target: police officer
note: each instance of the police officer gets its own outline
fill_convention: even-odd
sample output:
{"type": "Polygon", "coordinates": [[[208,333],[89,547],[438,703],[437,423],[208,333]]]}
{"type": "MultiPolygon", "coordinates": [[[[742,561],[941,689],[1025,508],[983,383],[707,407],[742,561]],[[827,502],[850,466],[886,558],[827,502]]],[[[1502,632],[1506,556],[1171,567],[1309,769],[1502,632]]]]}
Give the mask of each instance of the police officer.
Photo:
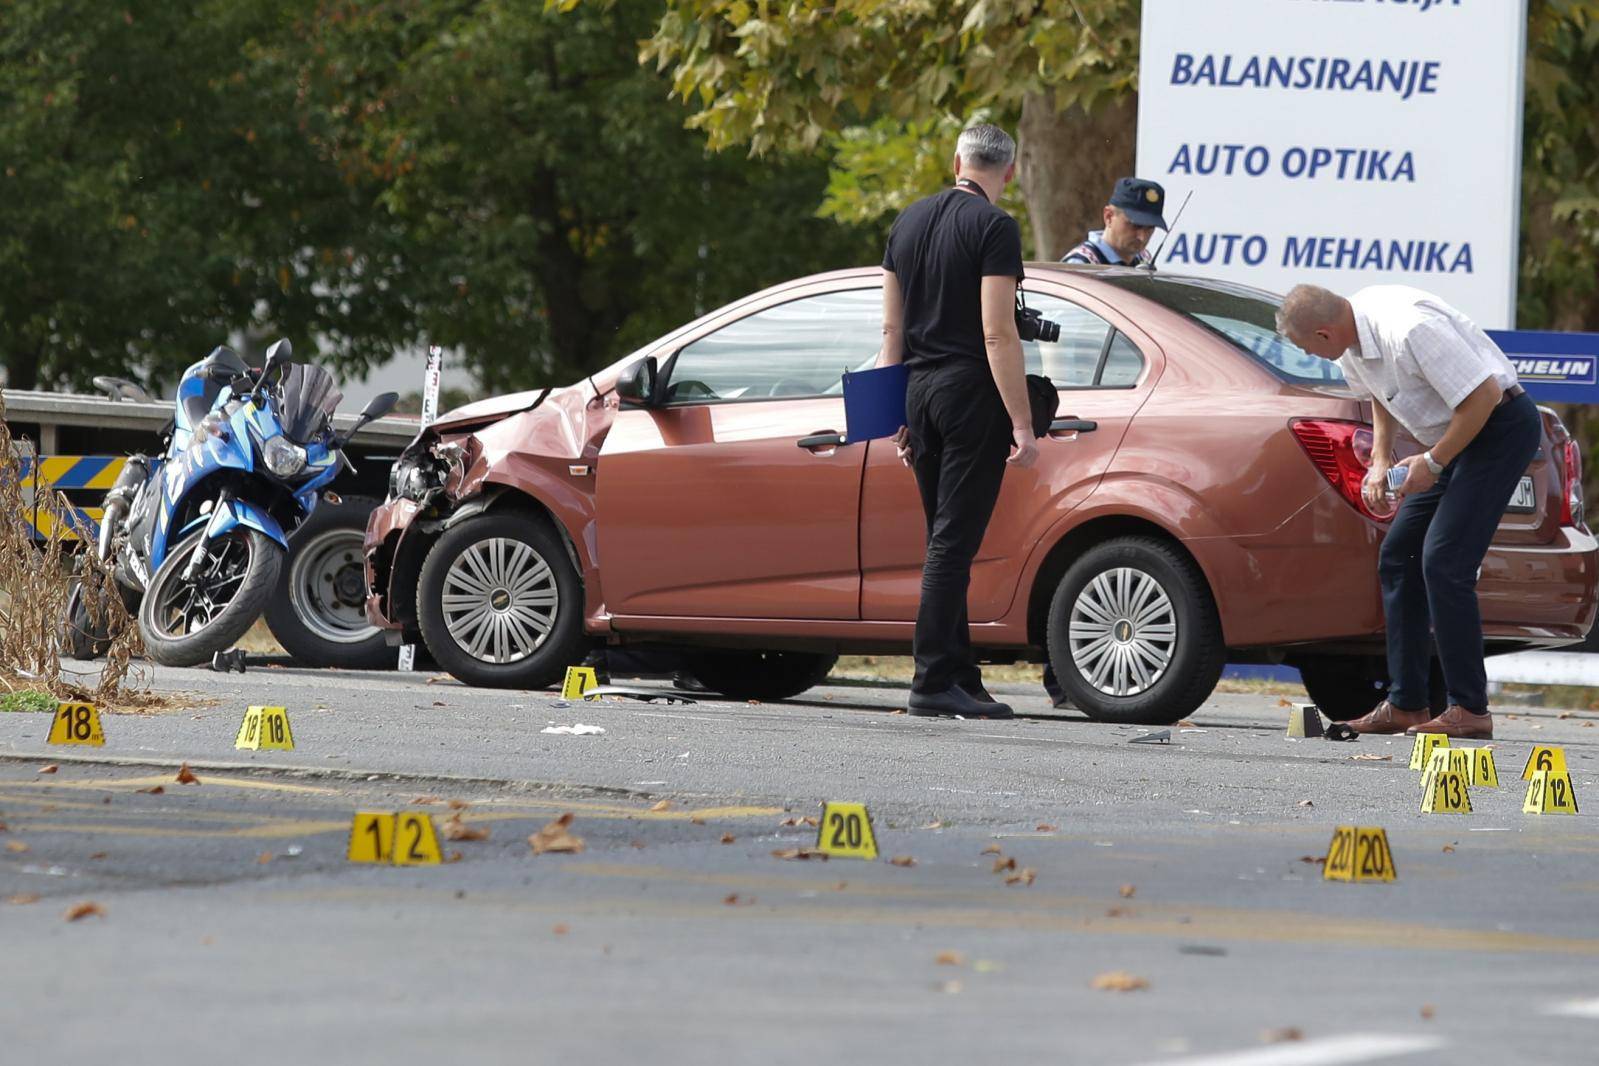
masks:
{"type": "Polygon", "coordinates": [[[1162,185],[1133,177],[1124,177],[1117,181],[1108,204],[1103,209],[1104,229],[1089,232],[1086,240],[1067,253],[1061,261],[1068,264],[1129,265],[1153,267],[1153,261],[1147,246],[1156,228],[1168,229],[1163,213],[1165,194],[1162,185]]]}
{"type": "Polygon", "coordinates": [[[1362,490],[1374,507],[1383,497],[1396,428],[1406,430],[1427,449],[1392,466],[1404,468],[1403,501],[1381,546],[1378,565],[1386,624],[1390,688],[1388,698],[1350,726],[1359,733],[1441,733],[1454,738],[1487,739],[1494,735],[1487,699],[1482,626],[1476,588],[1478,571],[1513,493],[1538,449],[1542,427],[1536,407],[1519,384],[1514,368],[1490,338],[1467,317],[1435,295],[1402,285],[1373,285],[1344,298],[1317,286],[1299,285],[1288,293],[1278,315],[1278,329],[1307,353],[1338,362],[1353,392],[1373,404],[1372,462],[1362,490]],[[1428,671],[1434,639],[1448,691],[1448,708],[1435,719],[1429,709],[1428,671]]]}
{"type": "Polygon", "coordinates": [[[1006,466],[1030,467],[1037,457],[1015,308],[1018,282],[1023,272],[1019,226],[996,202],[1014,175],[1016,142],[997,126],[982,124],[968,128],[959,136],[954,163],[955,187],[913,203],[894,221],[884,258],[884,339],[878,365],[908,364],[907,425],[896,439],[901,459],[913,467],[927,523],[927,545],[914,645],[916,667],[907,709],[911,715],[1010,718],[1012,710],[988,696],[972,653],[967,613],[970,568],[994,508],[1006,466]]]}

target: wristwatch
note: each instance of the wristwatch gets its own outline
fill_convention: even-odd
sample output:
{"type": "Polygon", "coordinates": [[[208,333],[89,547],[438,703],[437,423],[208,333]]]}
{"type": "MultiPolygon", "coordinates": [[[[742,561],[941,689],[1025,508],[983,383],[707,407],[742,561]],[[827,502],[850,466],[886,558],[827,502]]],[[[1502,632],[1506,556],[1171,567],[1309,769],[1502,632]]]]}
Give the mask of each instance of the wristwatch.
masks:
{"type": "Polygon", "coordinates": [[[1430,471],[1435,476],[1441,476],[1445,468],[1444,465],[1437,463],[1434,459],[1430,450],[1422,453],[1422,458],[1430,471]]]}

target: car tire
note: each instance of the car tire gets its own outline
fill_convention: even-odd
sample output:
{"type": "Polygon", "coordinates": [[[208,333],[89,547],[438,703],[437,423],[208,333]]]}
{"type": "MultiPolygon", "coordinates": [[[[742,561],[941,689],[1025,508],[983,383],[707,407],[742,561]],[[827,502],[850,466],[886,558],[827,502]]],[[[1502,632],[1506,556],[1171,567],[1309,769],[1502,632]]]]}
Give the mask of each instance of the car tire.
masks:
{"type": "Polygon", "coordinates": [[[1203,575],[1185,553],[1168,542],[1150,537],[1127,536],[1103,542],[1085,551],[1063,574],[1050,604],[1047,628],[1048,651],[1055,675],[1072,704],[1093,719],[1114,723],[1171,724],[1194,712],[1213,691],[1225,662],[1225,645],[1214,601],[1203,575]]]}
{"type": "MultiPolygon", "coordinates": [[[[1351,721],[1372,711],[1387,694],[1389,681],[1385,659],[1379,656],[1321,656],[1302,659],[1296,663],[1309,699],[1331,721],[1351,721]]],[[[1434,714],[1440,714],[1447,708],[1447,694],[1439,661],[1433,658],[1429,681],[1429,703],[1434,714]]]]}
{"type": "Polygon", "coordinates": [[[367,590],[363,557],[363,540],[368,517],[376,502],[370,498],[346,497],[339,504],[321,503],[291,536],[289,550],[274,594],[265,611],[266,622],[277,641],[292,658],[305,666],[350,669],[395,668],[398,653],[386,643],[384,632],[367,622],[364,607],[367,590]]]}
{"type": "Polygon", "coordinates": [[[779,701],[794,697],[821,683],[836,663],[838,655],[787,651],[723,651],[694,652],[685,657],[689,671],[709,691],[734,699],[754,699],[764,701],[779,701]]]}
{"type": "Polygon", "coordinates": [[[487,687],[537,689],[560,682],[567,667],[579,663],[588,647],[583,630],[584,592],[581,579],[556,531],[542,518],[520,513],[488,513],[470,519],[445,532],[429,551],[421,569],[417,599],[419,625],[428,650],[443,669],[467,684],[487,687]]]}

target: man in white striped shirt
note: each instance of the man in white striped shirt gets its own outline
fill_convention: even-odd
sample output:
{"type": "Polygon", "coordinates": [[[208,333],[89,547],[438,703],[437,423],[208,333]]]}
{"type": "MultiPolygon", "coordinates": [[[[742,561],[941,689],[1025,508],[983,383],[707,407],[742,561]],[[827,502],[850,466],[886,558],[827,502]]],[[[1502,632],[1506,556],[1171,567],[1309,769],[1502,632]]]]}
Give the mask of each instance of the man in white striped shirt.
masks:
{"type": "Polygon", "coordinates": [[[1428,450],[1398,463],[1408,471],[1399,492],[1403,500],[1383,543],[1378,561],[1386,622],[1390,686],[1387,699],[1350,726],[1361,733],[1440,733],[1459,738],[1491,738],[1481,621],[1475,586],[1479,568],[1515,489],[1540,444],[1541,426],[1536,407],[1518,384],[1513,366],[1479,327],[1440,298],[1414,288],[1392,285],[1367,287],[1346,299],[1320,287],[1301,285],[1289,292],[1278,314],[1278,329],[1307,353],[1338,362],[1353,392],[1373,403],[1374,437],[1372,463],[1363,487],[1369,503],[1379,505],[1385,490],[1396,426],[1404,429],[1428,450]],[[1429,709],[1428,674],[1434,637],[1448,692],[1448,708],[1435,719],[1429,709]]]}

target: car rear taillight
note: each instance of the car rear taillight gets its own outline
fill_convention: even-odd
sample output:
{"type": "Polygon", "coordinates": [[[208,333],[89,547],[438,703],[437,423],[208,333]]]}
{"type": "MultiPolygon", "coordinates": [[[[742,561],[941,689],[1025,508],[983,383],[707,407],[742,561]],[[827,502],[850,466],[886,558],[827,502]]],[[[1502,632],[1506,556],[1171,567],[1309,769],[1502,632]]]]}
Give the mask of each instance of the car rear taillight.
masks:
{"type": "Polygon", "coordinates": [[[1371,426],[1361,423],[1331,420],[1299,419],[1291,422],[1291,428],[1307,455],[1318,469],[1349,503],[1364,515],[1377,521],[1385,522],[1393,518],[1393,512],[1378,514],[1368,507],[1362,494],[1362,485],[1367,473],[1372,444],[1371,426]]]}
{"type": "Polygon", "coordinates": [[[1562,460],[1561,525],[1586,530],[1585,507],[1582,483],[1581,452],[1577,441],[1569,439],[1559,448],[1562,460]]]}

